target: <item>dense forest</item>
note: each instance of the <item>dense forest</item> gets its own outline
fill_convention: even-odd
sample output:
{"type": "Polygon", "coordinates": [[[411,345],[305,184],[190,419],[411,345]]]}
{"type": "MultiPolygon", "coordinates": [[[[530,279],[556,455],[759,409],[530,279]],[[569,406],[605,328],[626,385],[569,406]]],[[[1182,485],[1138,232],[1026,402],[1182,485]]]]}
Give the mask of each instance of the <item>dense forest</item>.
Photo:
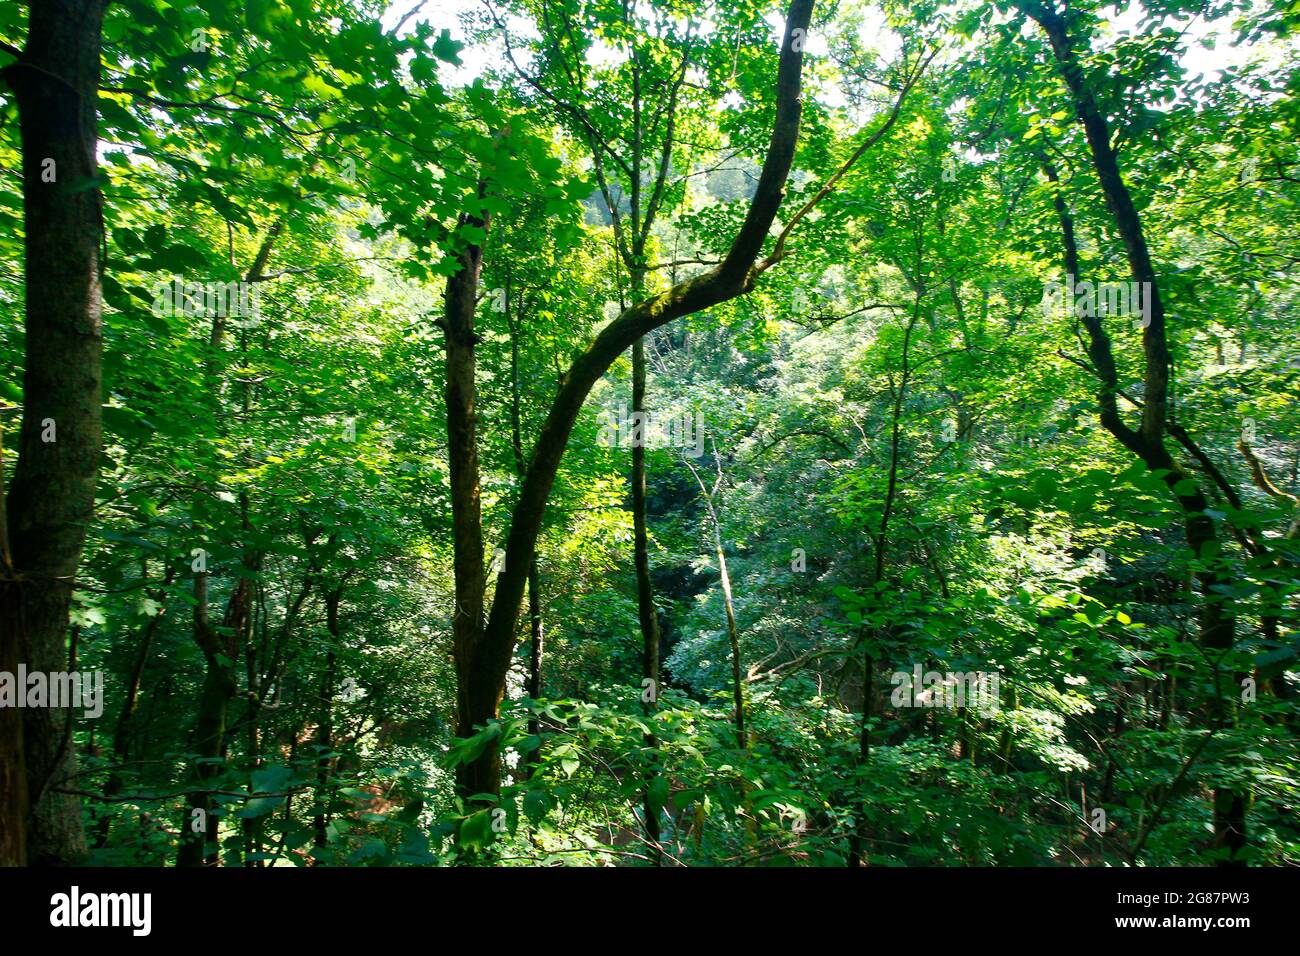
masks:
{"type": "Polygon", "coordinates": [[[1300,864],[1300,59],[1296,0],[454,0],[23,0],[0,8],[0,864],[23,866],[1279,866],[1300,864]]]}

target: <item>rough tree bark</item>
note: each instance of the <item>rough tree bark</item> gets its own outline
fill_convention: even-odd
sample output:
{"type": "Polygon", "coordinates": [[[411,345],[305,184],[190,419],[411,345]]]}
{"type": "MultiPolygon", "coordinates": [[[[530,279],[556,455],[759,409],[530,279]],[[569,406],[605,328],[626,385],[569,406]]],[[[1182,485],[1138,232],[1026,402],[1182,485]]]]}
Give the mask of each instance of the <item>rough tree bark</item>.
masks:
{"type": "MultiPolygon", "coordinates": [[[[71,596],[93,507],[101,440],[101,298],[99,249],[102,221],[96,150],[101,31],[106,0],[50,0],[31,4],[26,42],[18,60],[2,72],[17,101],[22,143],[25,279],[25,334],[24,403],[17,462],[7,500],[8,551],[0,593],[0,664],[25,663],[32,671],[59,671],[67,669],[66,637],[71,596]]],[[[67,710],[42,708],[0,714],[0,863],[67,864],[82,858],[86,848],[79,801],[56,790],[59,779],[76,770],[67,710]],[[23,742],[15,746],[19,719],[23,742]]]]}

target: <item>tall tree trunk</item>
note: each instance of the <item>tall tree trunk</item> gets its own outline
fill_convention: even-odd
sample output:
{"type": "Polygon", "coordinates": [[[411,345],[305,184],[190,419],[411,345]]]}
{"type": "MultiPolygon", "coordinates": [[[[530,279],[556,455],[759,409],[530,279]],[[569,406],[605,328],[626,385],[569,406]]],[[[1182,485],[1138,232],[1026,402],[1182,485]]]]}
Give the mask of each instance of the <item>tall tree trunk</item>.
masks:
{"type": "MultiPolygon", "coordinates": [[[[759,273],[775,260],[755,265],[781,204],[797,141],[801,108],[802,39],[807,30],[814,0],[791,0],[781,48],[776,84],[776,108],[771,141],[747,215],[724,260],[709,271],[629,307],[605,327],[566,373],[535,443],[530,465],[514,508],[506,550],[506,567],[497,578],[491,609],[469,668],[474,679],[473,698],[484,721],[495,716],[513,655],[518,617],[527,579],[527,567],[533,555],[549,494],[570,436],[588,393],[613,362],[641,337],[675,319],[741,295],[752,289],[759,273]]],[[[476,792],[497,792],[501,756],[492,742],[462,778],[466,783],[483,784],[476,792]]]]}
{"type": "Polygon", "coordinates": [[[249,609],[251,587],[248,577],[239,577],[228,601],[221,633],[211,625],[208,615],[208,575],[205,571],[195,577],[194,634],[204,654],[206,666],[191,746],[196,758],[190,770],[190,783],[177,858],[177,866],[215,865],[219,862],[218,822],[213,815],[214,802],[210,790],[211,781],[221,773],[229,705],[238,692],[235,664],[238,656],[240,638],[249,609]]]}
{"type": "MultiPolygon", "coordinates": [[[[519,353],[520,321],[524,313],[522,291],[518,293],[517,306],[511,272],[507,271],[505,289],[505,309],[510,334],[511,356],[511,436],[517,477],[523,478],[527,467],[522,438],[522,408],[519,353]]],[[[530,649],[526,693],[533,700],[540,699],[543,691],[544,631],[538,560],[535,551],[528,567],[528,609],[530,629],[530,649]]],[[[526,757],[521,773],[525,778],[530,777],[539,762],[540,746],[526,757]]],[[[529,720],[529,734],[536,737],[540,732],[540,721],[534,713],[529,720]]]]}
{"type": "MultiPolygon", "coordinates": [[[[711,492],[696,468],[683,458],[685,464],[697,481],[705,504],[711,526],[715,555],[718,565],[730,654],[733,686],[733,717],[738,749],[744,751],[749,748],[746,727],[746,703],[744,671],[730,577],[727,565],[719,513],[715,501],[716,494],[723,484],[724,476],[721,460],[715,448],[713,453],[717,476],[711,492]]],[[[751,784],[742,780],[743,803],[745,810],[747,846],[752,848],[757,838],[757,828],[750,801],[751,784]]]]}
{"type": "MultiPolygon", "coordinates": [[[[112,755],[115,766],[107,779],[104,790],[105,798],[110,799],[121,793],[124,787],[124,777],[123,770],[128,758],[142,679],[147,663],[153,640],[166,613],[167,587],[171,584],[176,572],[174,567],[168,567],[163,582],[164,590],[156,592],[160,605],[156,613],[146,622],[129,671],[123,704],[116,723],[112,740],[112,755]]],[[[95,848],[103,847],[107,841],[110,829],[110,817],[104,816],[99,822],[96,831],[95,848]]],[[[146,561],[145,572],[147,577],[148,566],[146,561]]]]}
{"type": "MultiPolygon", "coordinates": [[[[505,686],[499,686],[481,660],[485,580],[477,438],[476,396],[475,313],[482,262],[482,246],[469,246],[458,255],[459,269],[447,279],[444,301],[444,316],[439,323],[445,332],[446,354],[445,400],[447,409],[448,445],[453,527],[453,561],[455,600],[452,619],[454,659],[457,677],[457,735],[467,737],[495,717],[505,686]]],[[[500,751],[493,747],[489,759],[463,764],[458,768],[458,786],[462,797],[498,793],[500,780],[500,751]]],[[[487,216],[463,215],[460,221],[487,231],[487,216]]],[[[486,195],[486,183],[479,182],[479,196],[486,195]]]]}
{"type": "Polygon", "coordinates": [[[315,799],[316,807],[313,823],[315,847],[326,847],[328,840],[328,790],[332,758],[329,754],[333,747],[333,699],[336,676],[337,649],[340,634],[339,623],[339,610],[343,589],[341,585],[326,593],[325,601],[328,632],[331,636],[331,646],[328,651],[326,669],[322,681],[320,712],[316,740],[319,750],[317,766],[317,778],[315,799]]]}
{"type": "MultiPolygon", "coordinates": [[[[649,681],[642,695],[648,717],[656,711],[659,691],[660,651],[660,633],[650,573],[646,503],[647,493],[647,475],[645,461],[645,440],[648,430],[646,415],[646,365],[643,339],[638,339],[632,347],[632,409],[634,433],[639,437],[632,445],[632,507],[634,530],[634,562],[640,627],[643,639],[643,681],[649,681]]],[[[660,861],[660,808],[654,796],[657,773],[657,737],[649,732],[643,741],[651,757],[643,797],[643,809],[646,837],[656,864],[660,861]]],[[[643,283],[641,275],[634,272],[633,299],[639,299],[643,283]]]]}
{"type": "MultiPolygon", "coordinates": [[[[1063,15],[1037,0],[1021,0],[1018,6],[1044,29],[1064,80],[1073,98],[1076,115],[1085,132],[1093,165],[1107,205],[1125,248],[1131,277],[1143,291],[1149,310],[1143,335],[1144,389],[1140,428],[1132,429],[1118,415],[1118,381],[1110,341],[1097,314],[1082,318],[1090,338],[1089,353],[1101,382],[1099,397],[1102,425],[1152,471],[1159,471],[1183,510],[1185,535],[1193,560],[1206,562],[1196,574],[1201,590],[1200,643],[1209,650],[1226,651],[1234,645],[1236,616],[1223,593],[1235,582],[1217,560],[1220,544],[1214,521],[1206,512],[1210,504],[1198,484],[1173,458],[1163,442],[1168,423],[1168,391],[1170,360],[1162,300],[1140,217],[1122,176],[1107,121],[1084,74],[1070,29],[1071,11],[1063,15]]],[[[1216,791],[1213,802],[1215,843],[1232,863],[1246,843],[1245,799],[1242,793],[1216,791]]],[[[1060,199],[1057,203],[1065,243],[1067,268],[1078,269],[1078,256],[1073,235],[1073,223],[1060,199]]],[[[1224,721],[1225,686],[1215,686],[1215,722],[1224,721]]]]}
{"type": "MultiPolygon", "coordinates": [[[[256,616],[256,606],[262,595],[262,584],[256,580],[249,580],[245,590],[243,614],[238,631],[232,638],[242,647],[245,658],[245,682],[247,705],[244,728],[246,757],[251,774],[260,768],[259,720],[262,696],[257,677],[257,657],[253,635],[256,616]]],[[[245,536],[245,569],[248,574],[260,574],[262,562],[261,555],[251,550],[248,544],[252,529],[249,517],[249,499],[246,490],[239,493],[242,529],[245,536]]],[[[249,867],[261,866],[261,861],[250,859],[260,848],[261,817],[241,820],[241,827],[244,837],[244,866],[249,867]]],[[[244,414],[249,412],[248,388],[244,385],[244,414]]],[[[246,453],[245,465],[251,465],[246,453]]],[[[228,743],[223,741],[223,754],[228,743]]]]}
{"type": "MultiPolygon", "coordinates": [[[[0,660],[24,662],[31,670],[47,672],[66,670],[69,607],[87,528],[92,517],[101,439],[101,298],[99,251],[102,221],[96,150],[101,31],[105,0],[50,0],[31,4],[27,38],[19,59],[2,71],[17,100],[22,143],[25,279],[25,360],[19,456],[7,502],[12,571],[0,587],[0,660]]],[[[79,801],[54,789],[75,767],[68,710],[41,708],[22,711],[23,748],[0,749],[0,833],[0,862],[65,865],[83,857],[86,848],[79,801]],[[27,785],[25,850],[18,833],[24,802],[17,791],[27,785]]],[[[4,714],[3,737],[12,738],[14,714],[4,714]]]]}
{"type": "MultiPolygon", "coordinates": [[[[885,578],[890,525],[898,490],[898,473],[901,449],[901,416],[912,374],[911,355],[912,338],[920,317],[925,290],[922,284],[922,249],[918,246],[914,277],[914,307],[904,334],[899,381],[893,390],[893,402],[891,411],[890,454],[886,488],[880,522],[874,537],[874,561],[871,581],[874,593],[878,595],[877,587],[885,578]]],[[[869,762],[871,747],[870,728],[874,691],[874,657],[868,645],[863,651],[862,664],[863,698],[859,729],[858,766],[864,766],[869,762]]],[[[865,805],[862,818],[858,821],[849,841],[848,866],[857,867],[865,857],[865,805]]]]}
{"type": "MultiPolygon", "coordinates": [[[[196,572],[194,591],[193,636],[205,659],[205,673],[191,742],[197,759],[188,772],[192,787],[181,826],[177,865],[193,866],[218,863],[217,821],[211,817],[212,801],[205,785],[220,772],[220,759],[225,752],[225,737],[229,704],[239,692],[235,666],[243,633],[251,616],[252,594],[251,584],[261,559],[249,549],[247,540],[240,559],[245,571],[237,579],[228,601],[224,619],[225,637],[210,625],[208,602],[210,573],[205,566],[196,572]]],[[[220,405],[226,388],[219,367],[226,326],[224,315],[213,318],[204,370],[205,382],[220,405]]],[[[283,215],[269,227],[244,279],[250,283],[261,280],[285,223],[283,215]]],[[[241,521],[246,537],[251,530],[248,518],[248,499],[246,493],[240,493],[241,521]]]]}
{"type": "MultiPolygon", "coordinates": [[[[254,610],[248,617],[241,635],[245,669],[246,709],[244,721],[245,751],[251,777],[261,767],[259,721],[260,713],[259,688],[257,668],[259,657],[263,656],[269,639],[265,628],[262,628],[261,653],[255,643],[253,635],[257,615],[254,610]]],[[[244,839],[244,867],[249,868],[259,868],[262,861],[253,858],[260,848],[260,818],[241,819],[240,824],[244,839]]],[[[258,583],[253,589],[256,599],[255,606],[263,600],[262,586],[258,583]]]]}
{"type": "MultiPolygon", "coordinates": [[[[657,708],[660,634],[650,572],[648,543],[646,445],[650,429],[646,402],[647,380],[644,336],[632,345],[632,416],[634,435],[632,446],[631,498],[634,529],[634,562],[639,621],[643,639],[643,680],[650,680],[648,708],[652,713],[657,708]]],[[[642,216],[643,163],[646,146],[639,60],[634,56],[632,66],[632,134],[629,190],[630,240],[620,243],[623,257],[629,271],[629,294],[632,303],[644,301],[646,266],[645,252],[651,216],[642,216]]],[[[648,839],[657,848],[659,838],[659,810],[651,796],[655,770],[652,764],[648,775],[644,802],[645,824],[648,839]]],[[[647,734],[646,745],[657,750],[657,739],[647,734]]],[[[656,186],[661,189],[664,176],[661,172],[656,186]]],[[[611,218],[618,215],[615,207],[610,209],[611,218]]],[[[625,6],[624,15],[626,21],[629,9],[625,6]]]]}
{"type": "Polygon", "coordinates": [[[711,492],[699,472],[687,461],[687,467],[695,478],[700,488],[710,522],[716,559],[718,563],[726,626],[731,659],[733,683],[733,720],[736,731],[738,748],[747,749],[745,722],[746,714],[742,659],[730,577],[727,566],[720,519],[715,500],[715,495],[722,484],[723,476],[721,461],[715,449],[714,456],[717,469],[717,480],[711,492]]]}
{"type": "Polygon", "coordinates": [[[745,699],[742,661],[730,580],[717,515],[713,514],[713,520],[716,556],[718,561],[732,664],[734,711],[734,716],[738,747],[746,750],[747,742],[745,720],[745,699]]]}

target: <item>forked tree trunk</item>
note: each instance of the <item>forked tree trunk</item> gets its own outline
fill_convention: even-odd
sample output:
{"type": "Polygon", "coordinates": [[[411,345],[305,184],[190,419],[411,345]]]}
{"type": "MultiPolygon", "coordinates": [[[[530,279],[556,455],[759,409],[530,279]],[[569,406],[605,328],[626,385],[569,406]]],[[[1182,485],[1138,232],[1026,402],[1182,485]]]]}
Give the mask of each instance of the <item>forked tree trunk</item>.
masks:
{"type": "MultiPolygon", "coordinates": [[[[246,541],[241,558],[243,572],[237,579],[228,601],[223,622],[224,635],[210,625],[208,602],[210,575],[205,563],[196,573],[194,587],[193,637],[205,658],[205,672],[193,731],[192,746],[196,758],[188,773],[191,788],[187,799],[177,857],[177,866],[215,865],[219,862],[218,821],[212,817],[213,801],[206,785],[220,773],[220,760],[225,752],[225,737],[229,705],[239,692],[235,666],[245,631],[252,617],[252,580],[257,573],[260,560],[246,541]]],[[[220,356],[226,329],[225,315],[214,316],[203,375],[215,401],[220,405],[225,389],[220,373],[220,356]]],[[[244,279],[247,283],[257,282],[262,278],[286,219],[280,217],[270,226],[244,279]]],[[[240,493],[242,524],[246,539],[252,530],[249,523],[247,494],[240,493]]]]}
{"type": "MultiPolygon", "coordinates": [[[[1160,472],[1184,513],[1185,538],[1193,560],[1207,562],[1196,574],[1202,593],[1198,640],[1206,649],[1223,652],[1234,646],[1236,616],[1223,594],[1234,582],[1218,563],[1219,539],[1213,519],[1206,513],[1210,503],[1197,483],[1173,458],[1163,442],[1168,425],[1168,384],[1170,363],[1162,298],[1138,211],[1122,177],[1107,118],[1103,115],[1082,68],[1070,29],[1070,13],[1061,14],[1036,0],[1021,0],[1019,7],[1044,29],[1064,80],[1074,100],[1076,116],[1085,132],[1092,163],[1107,205],[1125,247],[1131,278],[1142,290],[1149,309],[1143,334],[1144,388],[1141,425],[1131,429],[1118,415],[1118,378],[1109,338],[1098,315],[1083,317],[1089,336],[1089,354],[1101,382],[1098,396],[1103,426],[1151,470],[1160,472]]],[[[1245,794],[1222,789],[1215,792],[1213,803],[1215,845],[1225,851],[1230,863],[1246,845],[1245,794]]],[[[1072,223],[1061,198],[1057,203],[1066,249],[1066,265],[1077,277],[1078,259],[1072,223]]],[[[1215,721],[1225,720],[1223,697],[1232,687],[1215,686],[1215,721]]]]}
{"type": "Polygon", "coordinates": [[[177,866],[215,865],[219,862],[218,821],[213,815],[214,803],[210,790],[212,781],[221,773],[221,759],[224,751],[229,705],[238,692],[235,664],[240,640],[250,607],[250,580],[240,576],[228,601],[221,634],[211,625],[208,615],[208,576],[205,571],[195,577],[194,635],[205,656],[205,670],[191,744],[195,759],[189,771],[189,786],[177,858],[177,866]]]}
{"type": "MultiPolygon", "coordinates": [[[[758,276],[754,266],[782,201],[784,187],[792,162],[799,129],[803,38],[806,34],[814,0],[792,0],[782,42],[776,84],[776,109],[771,142],[747,216],[723,262],[706,273],[680,283],[665,292],[629,306],[599,333],[590,347],[575,360],[565,375],[536,441],[531,462],[512,515],[503,571],[498,575],[491,609],[479,640],[457,652],[461,735],[496,717],[513,654],[520,608],[545,506],[569,438],[589,392],[614,361],[644,335],[681,317],[749,292],[758,276]]],[[[479,757],[462,768],[459,779],[462,793],[498,793],[500,784],[500,753],[495,743],[490,743],[479,757]]],[[[468,562],[457,570],[458,589],[474,575],[468,562]]]]}

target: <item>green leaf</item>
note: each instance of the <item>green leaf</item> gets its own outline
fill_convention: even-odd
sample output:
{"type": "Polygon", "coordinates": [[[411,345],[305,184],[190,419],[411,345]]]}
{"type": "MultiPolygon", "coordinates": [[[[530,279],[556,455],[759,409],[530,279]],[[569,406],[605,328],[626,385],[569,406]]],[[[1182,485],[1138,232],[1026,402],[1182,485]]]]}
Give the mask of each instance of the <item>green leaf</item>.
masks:
{"type": "Polygon", "coordinates": [[[458,55],[464,44],[454,41],[448,29],[442,29],[431,50],[436,58],[460,67],[462,62],[458,55]]]}
{"type": "Polygon", "coordinates": [[[279,792],[293,776],[293,772],[290,768],[283,766],[269,766],[254,771],[252,775],[252,787],[255,792],[279,792]]]}

